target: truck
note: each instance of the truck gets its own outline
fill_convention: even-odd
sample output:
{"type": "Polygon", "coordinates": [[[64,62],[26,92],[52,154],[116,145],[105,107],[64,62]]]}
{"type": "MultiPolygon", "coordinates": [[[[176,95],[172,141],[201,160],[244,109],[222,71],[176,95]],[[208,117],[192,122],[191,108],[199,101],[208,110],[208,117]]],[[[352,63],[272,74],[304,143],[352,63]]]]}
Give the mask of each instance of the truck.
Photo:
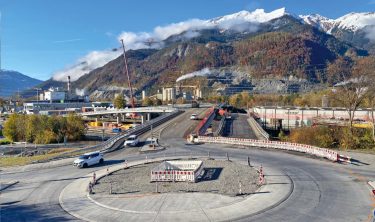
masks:
{"type": "Polygon", "coordinates": [[[194,108],[199,108],[199,103],[195,100],[194,99],[191,103],[191,107],[194,108]]]}

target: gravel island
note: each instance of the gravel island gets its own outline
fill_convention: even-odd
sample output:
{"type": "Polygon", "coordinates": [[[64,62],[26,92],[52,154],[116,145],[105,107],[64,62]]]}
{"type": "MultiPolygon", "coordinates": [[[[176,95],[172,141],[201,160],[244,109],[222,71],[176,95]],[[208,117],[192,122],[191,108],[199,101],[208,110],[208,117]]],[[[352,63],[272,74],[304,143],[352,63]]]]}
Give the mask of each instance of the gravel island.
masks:
{"type": "Polygon", "coordinates": [[[96,185],[94,187],[94,195],[109,194],[111,186],[112,188],[112,195],[121,194],[135,195],[140,194],[154,193],[157,191],[160,193],[167,193],[171,192],[175,193],[182,192],[208,192],[233,196],[241,194],[244,195],[248,195],[253,193],[260,187],[257,185],[258,175],[256,169],[243,164],[230,161],[220,160],[203,160],[204,171],[202,175],[196,183],[186,182],[150,182],[150,173],[153,168],[160,164],[160,162],[149,163],[128,168],[115,172],[98,180],[96,185]]]}

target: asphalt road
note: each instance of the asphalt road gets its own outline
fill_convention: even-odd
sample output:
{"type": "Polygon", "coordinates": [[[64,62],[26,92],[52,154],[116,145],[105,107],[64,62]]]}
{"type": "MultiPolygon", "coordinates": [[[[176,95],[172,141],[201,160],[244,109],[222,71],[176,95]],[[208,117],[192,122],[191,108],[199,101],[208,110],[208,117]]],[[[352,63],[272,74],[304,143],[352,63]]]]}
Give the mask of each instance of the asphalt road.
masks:
{"type": "MultiPolygon", "coordinates": [[[[375,201],[371,196],[369,188],[366,184],[366,180],[375,180],[375,159],[366,163],[359,162],[355,165],[343,165],[322,160],[280,151],[259,149],[235,149],[225,145],[212,145],[208,144],[198,145],[186,145],[183,137],[186,130],[196,123],[188,118],[192,113],[200,112],[192,109],[174,119],[170,122],[158,127],[156,131],[167,125],[170,126],[161,132],[161,142],[168,145],[167,149],[163,152],[147,154],[130,153],[125,149],[106,155],[106,164],[109,165],[123,162],[124,159],[133,160],[161,156],[179,154],[183,153],[187,155],[201,154],[224,155],[228,153],[230,157],[247,159],[250,155],[251,162],[255,165],[263,164],[265,170],[266,178],[273,175],[267,175],[267,167],[279,168],[293,180],[294,188],[289,198],[276,207],[241,220],[246,221],[371,221],[370,216],[375,205],[375,201]]],[[[58,198],[60,193],[64,187],[75,179],[99,169],[105,168],[105,166],[98,166],[85,169],[77,169],[70,166],[63,166],[53,168],[37,170],[38,171],[9,173],[5,170],[1,172],[0,179],[5,181],[16,180],[21,181],[0,194],[0,221],[58,221],[75,220],[75,218],[64,211],[59,205],[58,198]]],[[[247,122],[233,121],[235,127],[243,127],[238,125],[247,125],[247,122]]]]}
{"type": "Polygon", "coordinates": [[[253,139],[257,139],[255,135],[247,121],[247,117],[248,118],[246,114],[240,114],[234,113],[231,115],[231,119],[227,119],[226,122],[223,133],[223,136],[227,137],[244,138],[253,139]]]}

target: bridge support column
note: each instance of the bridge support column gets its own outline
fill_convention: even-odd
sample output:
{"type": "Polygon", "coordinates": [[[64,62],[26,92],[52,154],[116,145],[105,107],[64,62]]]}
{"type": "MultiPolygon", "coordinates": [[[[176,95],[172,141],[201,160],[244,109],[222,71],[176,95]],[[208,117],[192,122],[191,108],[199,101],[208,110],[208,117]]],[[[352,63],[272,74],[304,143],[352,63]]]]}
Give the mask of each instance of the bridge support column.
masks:
{"type": "Polygon", "coordinates": [[[120,122],[120,117],[121,116],[117,115],[116,120],[117,124],[121,123],[120,122]]]}
{"type": "Polygon", "coordinates": [[[145,120],[150,121],[151,119],[151,113],[147,113],[147,119],[145,120]]]}
{"type": "Polygon", "coordinates": [[[145,120],[145,115],[143,114],[141,114],[141,124],[144,124],[145,120]]]}

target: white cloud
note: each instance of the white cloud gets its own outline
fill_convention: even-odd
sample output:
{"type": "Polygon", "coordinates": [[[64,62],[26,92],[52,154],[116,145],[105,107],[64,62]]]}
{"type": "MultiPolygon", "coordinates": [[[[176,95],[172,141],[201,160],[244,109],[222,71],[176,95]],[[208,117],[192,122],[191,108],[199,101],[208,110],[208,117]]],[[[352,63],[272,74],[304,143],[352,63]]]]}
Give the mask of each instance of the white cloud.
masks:
{"type": "Polygon", "coordinates": [[[71,75],[71,81],[75,81],[81,77],[94,69],[102,66],[121,55],[121,53],[119,50],[115,51],[111,51],[107,50],[108,51],[95,51],[91,52],[82,58],[78,60],[76,64],[61,71],[57,72],[53,75],[53,79],[57,81],[62,81],[67,82],[67,76],[71,75]]]}
{"type": "Polygon", "coordinates": [[[368,38],[371,42],[375,43],[375,26],[367,26],[364,30],[366,34],[366,38],[368,38]]]}
{"type": "MultiPolygon", "coordinates": [[[[164,45],[163,41],[172,36],[184,33],[182,37],[187,39],[199,36],[199,31],[204,29],[219,28],[222,30],[230,30],[240,32],[253,32],[257,31],[259,23],[266,22],[281,16],[285,14],[285,9],[283,8],[269,13],[264,12],[264,10],[256,10],[253,12],[243,11],[230,15],[216,18],[209,20],[192,19],[178,23],[174,23],[164,26],[156,26],[152,32],[140,32],[136,33],[132,32],[123,32],[118,36],[118,40],[123,39],[127,50],[131,49],[135,50],[145,48],[162,48],[164,45]]],[[[53,80],[66,81],[68,75],[70,75],[72,82],[96,68],[101,67],[121,54],[122,50],[115,52],[106,50],[108,51],[95,51],[90,53],[77,61],[76,64],[61,71],[57,72],[53,75],[53,80]]],[[[113,33],[106,33],[109,37],[113,33]]]]}

